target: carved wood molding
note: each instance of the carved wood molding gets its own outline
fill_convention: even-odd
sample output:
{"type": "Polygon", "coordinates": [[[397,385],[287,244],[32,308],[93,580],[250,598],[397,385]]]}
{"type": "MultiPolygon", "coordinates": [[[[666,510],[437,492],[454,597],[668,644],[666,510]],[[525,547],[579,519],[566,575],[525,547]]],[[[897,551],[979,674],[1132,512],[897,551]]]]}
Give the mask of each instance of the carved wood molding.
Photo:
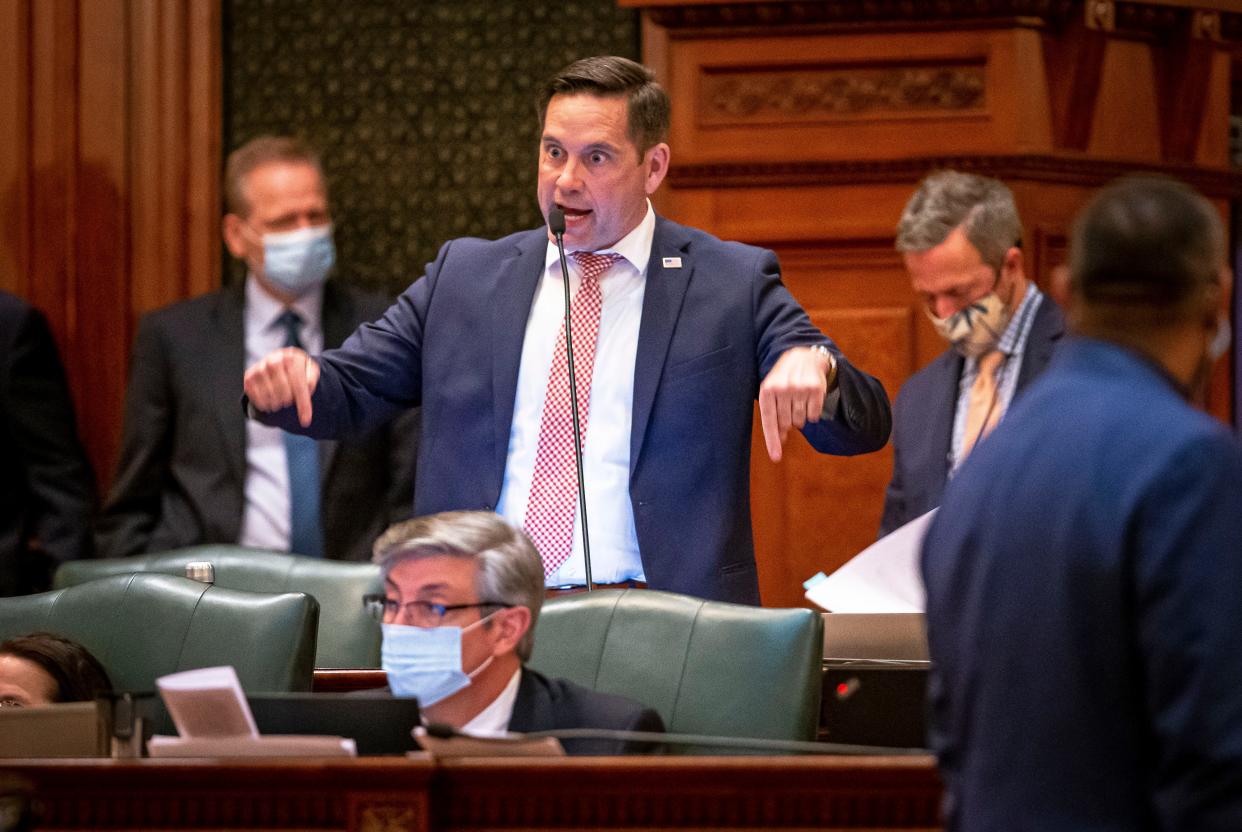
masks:
{"type": "Polygon", "coordinates": [[[862,27],[901,28],[976,25],[1017,25],[1059,28],[1072,20],[1089,20],[1121,36],[1160,37],[1170,29],[1207,15],[1198,25],[1225,46],[1242,47],[1242,12],[1209,10],[1155,4],[1138,0],[838,0],[834,2],[741,2],[683,6],[642,4],[652,23],[684,35],[732,29],[760,29],[771,32],[812,28],[855,29],[862,27]]]}
{"type": "Polygon", "coordinates": [[[949,168],[980,173],[1006,180],[1028,179],[1089,187],[1097,187],[1126,174],[1140,172],[1160,173],[1181,179],[1213,198],[1242,198],[1242,171],[1212,170],[1177,164],[1145,164],[1133,162],[1043,155],[1002,155],[998,156],[952,156],[870,161],[801,162],[674,165],[669,171],[669,182],[673,188],[832,186],[902,182],[914,183],[931,170],[949,168]]]}
{"type": "Polygon", "coordinates": [[[980,111],[986,106],[986,80],[983,60],[942,64],[880,64],[868,66],[753,67],[704,70],[699,105],[699,123],[704,126],[825,121],[864,115],[911,115],[919,112],[980,111]]]}

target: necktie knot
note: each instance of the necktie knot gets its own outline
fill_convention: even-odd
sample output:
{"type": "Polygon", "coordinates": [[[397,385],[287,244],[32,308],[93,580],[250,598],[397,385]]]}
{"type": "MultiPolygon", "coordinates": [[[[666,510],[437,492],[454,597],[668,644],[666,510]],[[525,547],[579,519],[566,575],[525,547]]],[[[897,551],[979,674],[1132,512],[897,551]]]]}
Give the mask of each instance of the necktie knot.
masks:
{"type": "Polygon", "coordinates": [[[617,262],[622,259],[621,255],[616,253],[600,254],[590,252],[576,251],[570,254],[577,264],[584,280],[596,280],[617,262]]]}
{"type": "Polygon", "coordinates": [[[286,309],[276,320],[277,324],[284,328],[285,334],[285,346],[302,348],[302,343],[300,339],[300,333],[304,322],[301,316],[292,309],[286,309]]]}

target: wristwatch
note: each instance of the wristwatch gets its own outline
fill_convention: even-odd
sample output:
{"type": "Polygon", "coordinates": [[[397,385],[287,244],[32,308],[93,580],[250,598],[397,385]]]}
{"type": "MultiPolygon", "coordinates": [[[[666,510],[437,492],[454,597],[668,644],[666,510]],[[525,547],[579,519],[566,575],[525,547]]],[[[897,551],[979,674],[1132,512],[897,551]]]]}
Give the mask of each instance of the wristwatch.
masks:
{"type": "Polygon", "coordinates": [[[812,350],[821,355],[826,359],[827,365],[825,373],[826,381],[826,391],[831,392],[834,388],[836,382],[837,372],[837,360],[835,355],[826,345],[820,344],[816,344],[811,347],[812,350]]]}

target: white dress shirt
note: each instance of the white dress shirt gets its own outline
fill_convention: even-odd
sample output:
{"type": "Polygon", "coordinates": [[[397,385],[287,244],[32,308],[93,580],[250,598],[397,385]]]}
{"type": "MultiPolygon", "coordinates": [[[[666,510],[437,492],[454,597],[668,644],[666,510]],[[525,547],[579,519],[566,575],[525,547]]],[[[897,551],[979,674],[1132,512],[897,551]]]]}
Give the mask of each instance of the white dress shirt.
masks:
{"type": "MultiPolygon", "coordinates": [[[[246,419],[246,472],[243,515],[238,544],[288,552],[290,537],[290,502],[287,460],[282,430],[260,424],[256,419],[246,419]]],[[[247,368],[286,343],[285,327],[276,321],[287,308],[263,289],[253,275],[247,274],[245,289],[244,336],[247,368]]],[[[292,307],[304,320],[299,337],[308,353],[317,354],[322,351],[323,339],[321,322],[322,286],[296,300],[292,307]]]]}
{"type": "MultiPolygon", "coordinates": [[[[635,366],[647,270],[655,228],[655,213],[648,201],[647,213],[639,225],[613,247],[596,253],[617,253],[623,257],[600,277],[602,311],[592,379],[589,412],[583,444],[583,464],[592,558],[592,580],[597,583],[614,583],[631,579],[644,580],[629,490],[631,421],[635,366]]],[[[563,326],[564,304],[561,272],[556,244],[548,242],[545,271],[535,293],[524,338],[504,481],[496,511],[516,526],[523,526],[531,487],[547,383],[557,338],[563,326]]],[[[573,552],[557,571],[546,577],[547,586],[582,585],[586,583],[579,516],[575,517],[573,552]]],[[[576,292],[581,280],[574,259],[568,258],[571,294],[576,292]]]]}
{"type": "Polygon", "coordinates": [[[508,731],[519,688],[521,672],[519,668],[498,696],[482,711],[459,729],[464,733],[482,736],[494,736],[508,731]]]}

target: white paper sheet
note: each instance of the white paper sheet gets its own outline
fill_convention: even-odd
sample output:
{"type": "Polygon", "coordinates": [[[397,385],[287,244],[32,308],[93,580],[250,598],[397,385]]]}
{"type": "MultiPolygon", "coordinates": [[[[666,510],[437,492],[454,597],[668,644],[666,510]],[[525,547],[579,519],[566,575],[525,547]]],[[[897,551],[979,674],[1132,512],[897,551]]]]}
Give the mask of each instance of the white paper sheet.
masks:
{"type": "Polygon", "coordinates": [[[925,606],[925,595],[919,567],[919,560],[923,540],[937,509],[933,509],[869,546],[829,576],[820,573],[804,583],[806,598],[827,611],[840,613],[923,613],[925,606]]]}
{"type": "Polygon", "coordinates": [[[160,677],[155,682],[181,738],[258,737],[258,730],[234,669],[230,665],[185,671],[160,677]]]}

